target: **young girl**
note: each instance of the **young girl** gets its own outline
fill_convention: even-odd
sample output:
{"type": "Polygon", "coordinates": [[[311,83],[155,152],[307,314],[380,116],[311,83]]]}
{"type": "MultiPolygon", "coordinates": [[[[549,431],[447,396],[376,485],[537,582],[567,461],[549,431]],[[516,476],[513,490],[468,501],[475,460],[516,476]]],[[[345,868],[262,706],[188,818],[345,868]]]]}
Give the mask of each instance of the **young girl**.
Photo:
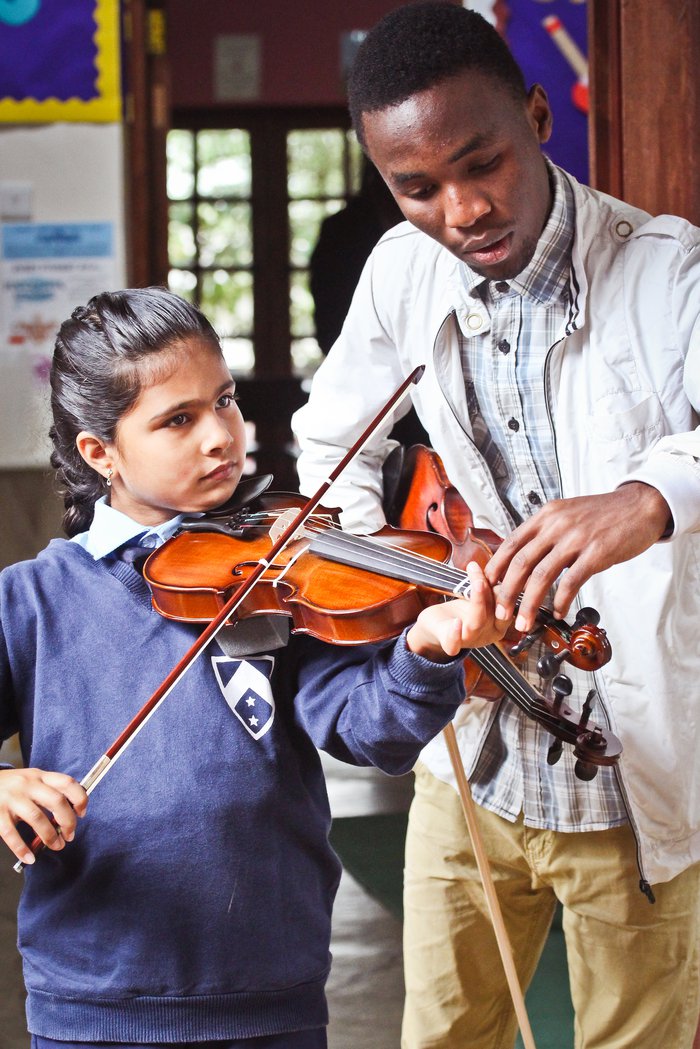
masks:
{"type": "Polygon", "coordinates": [[[197,309],[162,289],[98,294],[61,326],[52,365],[53,463],[64,494],[66,540],[55,540],[34,560],[11,566],[0,575],[0,731],[3,739],[19,730],[25,768],[0,770],[0,836],[28,869],[19,914],[19,940],[28,995],[27,1014],[34,1049],[70,1049],[108,1043],[131,1047],[192,1044],[234,1049],[317,1049],[324,1046],[331,909],[340,866],[328,843],[329,811],[317,746],[346,761],[398,774],[411,768],[421,748],[451,719],[463,695],[460,650],[500,638],[490,591],[476,565],[471,568],[473,598],[432,606],[396,642],[345,649],[296,635],[287,643],[276,617],[211,643],[89,800],[78,782],[191,645],[199,628],[164,619],[153,610],[147,584],[121,549],[138,541],[147,549],[171,537],[183,515],[206,511],[229,500],[241,477],[245,456],[244,425],[214,329],[197,309]],[[24,841],[31,830],[49,847],[35,859],[24,841]]]}

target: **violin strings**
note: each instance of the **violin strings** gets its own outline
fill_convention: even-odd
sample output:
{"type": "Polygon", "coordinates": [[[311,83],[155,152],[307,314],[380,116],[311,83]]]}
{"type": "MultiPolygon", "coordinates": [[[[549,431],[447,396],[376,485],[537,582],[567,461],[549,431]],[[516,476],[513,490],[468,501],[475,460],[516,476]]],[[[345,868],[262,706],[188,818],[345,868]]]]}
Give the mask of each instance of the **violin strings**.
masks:
{"type": "MultiPolygon", "coordinates": [[[[420,581],[427,585],[440,587],[444,584],[448,593],[462,593],[460,585],[466,577],[464,572],[452,566],[440,564],[428,556],[409,551],[396,551],[396,558],[407,557],[420,560],[424,566],[435,573],[432,580],[426,577],[420,581]],[[450,581],[455,586],[449,586],[450,581]]],[[[315,524],[318,530],[317,534],[322,530],[336,535],[349,536],[379,545],[382,540],[369,536],[356,536],[352,533],[345,532],[332,518],[330,514],[315,514],[310,516],[307,523],[315,524]]],[[[249,514],[241,523],[242,528],[256,527],[273,522],[286,511],[281,509],[259,511],[249,514]]],[[[539,606],[539,616],[547,619],[551,617],[551,611],[545,606],[539,606]]],[[[557,624],[560,633],[567,626],[563,621],[557,624]]],[[[392,549],[382,543],[383,550],[392,549]]],[[[516,601],[516,611],[520,602],[516,601]]],[[[416,565],[415,559],[412,563],[416,565]]]]}
{"type": "Polygon", "coordinates": [[[456,587],[465,582],[465,573],[453,567],[442,564],[422,554],[393,547],[381,539],[356,535],[338,530],[331,529],[313,532],[311,551],[317,553],[326,552],[329,557],[341,556],[352,566],[376,571],[381,574],[392,575],[405,581],[418,583],[438,589],[446,593],[453,593],[456,587]]]}
{"type": "MultiPolygon", "coordinates": [[[[425,585],[452,595],[465,579],[465,573],[454,567],[437,562],[426,555],[392,546],[378,537],[357,535],[345,531],[326,514],[312,514],[306,522],[304,534],[312,539],[311,551],[317,553],[325,551],[332,560],[340,560],[340,550],[350,566],[385,575],[393,575],[404,581],[425,585]]],[[[470,651],[470,656],[523,711],[553,731],[557,727],[562,731],[562,721],[549,711],[538,692],[494,644],[470,651]]],[[[241,524],[242,528],[257,527],[275,522],[286,510],[263,510],[248,515],[241,524]]],[[[575,741],[576,732],[570,729],[571,742],[575,741]]]]}
{"type": "MultiPolygon", "coordinates": [[[[440,576],[463,579],[462,573],[455,572],[435,572],[436,563],[429,558],[406,551],[397,551],[383,544],[380,539],[370,539],[339,531],[333,533],[332,542],[323,542],[328,538],[325,532],[316,534],[312,543],[311,552],[335,551],[342,546],[353,565],[371,570],[374,554],[383,574],[388,574],[387,564],[396,569],[396,574],[413,582],[421,581],[403,570],[409,565],[415,565],[415,575],[419,576],[425,563],[432,567],[433,571],[426,572],[425,577],[428,581],[434,580],[436,585],[440,582],[440,576]],[[366,554],[364,565],[359,563],[352,555],[366,554]]],[[[514,700],[520,707],[530,714],[537,712],[539,719],[549,725],[556,725],[559,720],[548,712],[537,692],[500,651],[492,645],[483,648],[471,650],[472,657],[514,700]]]]}

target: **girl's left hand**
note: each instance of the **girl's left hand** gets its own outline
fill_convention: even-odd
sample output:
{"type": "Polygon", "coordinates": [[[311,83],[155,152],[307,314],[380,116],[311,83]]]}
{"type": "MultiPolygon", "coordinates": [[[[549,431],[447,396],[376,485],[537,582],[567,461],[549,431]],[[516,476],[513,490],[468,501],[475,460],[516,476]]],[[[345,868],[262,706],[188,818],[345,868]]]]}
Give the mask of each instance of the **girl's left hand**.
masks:
{"type": "Polygon", "coordinates": [[[495,600],[494,593],[478,563],[472,562],[466,567],[471,589],[471,596],[467,599],[461,598],[428,607],[420,613],[415,623],[408,632],[406,640],[410,650],[434,662],[447,662],[459,654],[463,649],[481,647],[502,639],[511,623],[495,619],[495,600]]]}

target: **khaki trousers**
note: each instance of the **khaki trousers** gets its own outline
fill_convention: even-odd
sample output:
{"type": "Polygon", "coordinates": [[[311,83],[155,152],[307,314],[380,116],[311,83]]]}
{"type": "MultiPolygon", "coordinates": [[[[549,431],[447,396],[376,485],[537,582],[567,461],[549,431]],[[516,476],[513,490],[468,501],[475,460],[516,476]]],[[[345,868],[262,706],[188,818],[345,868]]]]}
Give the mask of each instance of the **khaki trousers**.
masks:
{"type": "MultiPolygon", "coordinates": [[[[478,807],[479,820],[523,990],[530,984],[547,936],[557,900],[561,901],[575,1023],[575,1049],[691,1049],[700,1007],[698,948],[700,937],[700,863],[669,882],[654,886],[655,905],[639,891],[635,841],[628,825],[600,832],[566,833],[538,830],[511,823],[478,807]]],[[[517,1025],[457,792],[419,765],[407,836],[404,905],[404,958],[407,990],[401,1049],[513,1049],[517,1025]]]]}

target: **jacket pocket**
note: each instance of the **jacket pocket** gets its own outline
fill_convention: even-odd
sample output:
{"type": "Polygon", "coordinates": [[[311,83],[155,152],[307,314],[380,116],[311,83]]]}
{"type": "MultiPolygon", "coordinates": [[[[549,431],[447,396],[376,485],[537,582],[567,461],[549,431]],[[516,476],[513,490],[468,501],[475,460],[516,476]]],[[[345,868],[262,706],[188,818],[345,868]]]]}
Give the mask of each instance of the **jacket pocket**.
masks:
{"type": "Polygon", "coordinates": [[[627,469],[632,469],[644,461],[652,445],[663,435],[661,403],[655,394],[641,391],[622,395],[618,393],[601,399],[586,419],[587,438],[593,454],[604,462],[618,462],[624,459],[627,469]],[[628,399],[628,407],[623,410],[618,409],[623,396],[628,399]]]}

